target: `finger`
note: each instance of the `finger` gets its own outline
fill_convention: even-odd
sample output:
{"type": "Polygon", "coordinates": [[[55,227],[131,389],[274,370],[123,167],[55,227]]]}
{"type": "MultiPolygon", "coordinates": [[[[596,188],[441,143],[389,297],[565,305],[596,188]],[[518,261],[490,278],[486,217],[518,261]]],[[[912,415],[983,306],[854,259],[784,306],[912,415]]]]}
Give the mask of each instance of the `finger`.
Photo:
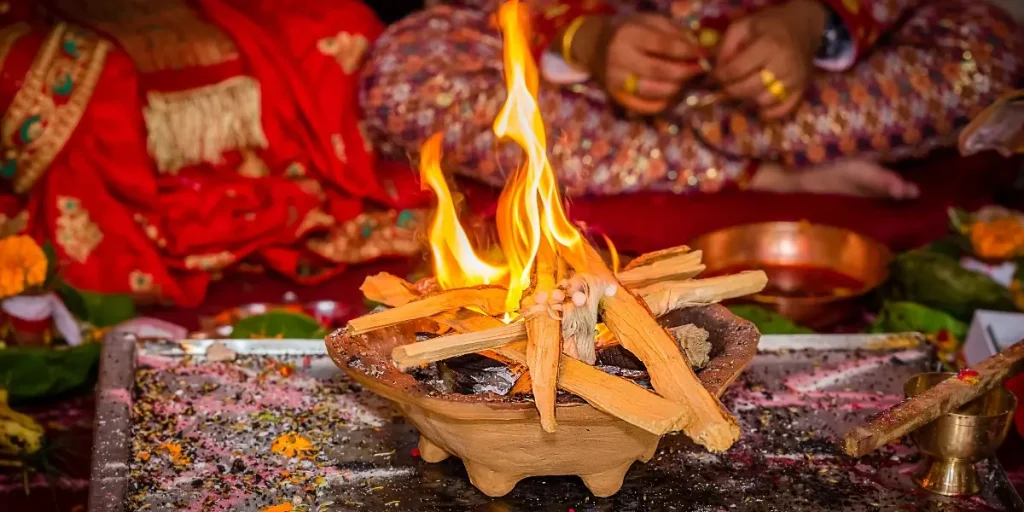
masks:
{"type": "Polygon", "coordinates": [[[785,99],[780,101],[769,93],[770,99],[766,100],[767,103],[762,104],[762,118],[769,120],[776,120],[784,118],[791,114],[802,102],[804,91],[800,90],[797,91],[788,91],[785,99]]]}
{"type": "Polygon", "coordinates": [[[719,65],[713,73],[715,78],[725,85],[745,79],[750,75],[755,74],[760,79],[759,71],[765,67],[774,54],[773,46],[764,39],[756,39],[748,46],[742,49],[728,61],[719,61],[719,65]]]}
{"type": "Polygon", "coordinates": [[[636,38],[637,45],[643,52],[671,60],[686,61],[697,59],[700,55],[699,49],[685,35],[677,24],[664,16],[646,15],[638,18],[639,23],[658,32],[658,37],[646,37],[636,38]]]}
{"type": "Polygon", "coordinates": [[[741,19],[729,25],[722,39],[717,59],[720,62],[725,62],[731,60],[743,48],[747,46],[754,37],[753,28],[753,23],[748,19],[741,19]]]}
{"type": "Polygon", "coordinates": [[[689,80],[701,73],[701,69],[698,63],[686,63],[658,58],[644,53],[634,47],[625,50],[613,61],[609,62],[610,65],[618,66],[638,74],[640,76],[656,80],[670,82],[681,82],[689,80]]]}
{"type": "Polygon", "coordinates": [[[630,111],[645,115],[651,115],[656,114],[664,110],[668,105],[667,101],[650,100],[633,96],[621,91],[613,91],[610,94],[617,103],[630,111]]]}
{"type": "MultiPolygon", "coordinates": [[[[675,96],[681,88],[681,82],[669,82],[638,76],[636,86],[636,90],[630,94],[644,99],[657,100],[666,100],[675,96]]],[[[608,81],[611,85],[613,90],[621,91],[625,93],[625,86],[628,78],[633,72],[621,67],[614,67],[609,70],[608,77],[608,81]]]]}
{"type": "Polygon", "coordinates": [[[766,106],[760,102],[760,97],[768,93],[759,72],[750,74],[738,81],[727,84],[723,86],[723,91],[731,97],[736,99],[747,100],[758,103],[759,105],[766,106]]]}

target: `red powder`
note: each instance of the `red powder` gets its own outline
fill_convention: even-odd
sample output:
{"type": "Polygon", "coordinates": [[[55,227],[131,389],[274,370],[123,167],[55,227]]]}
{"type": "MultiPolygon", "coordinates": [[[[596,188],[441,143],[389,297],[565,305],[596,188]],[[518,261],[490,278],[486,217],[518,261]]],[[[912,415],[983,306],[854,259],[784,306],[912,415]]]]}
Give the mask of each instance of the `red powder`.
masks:
{"type": "Polygon", "coordinates": [[[411,451],[411,455],[414,457],[420,457],[421,453],[419,449],[417,448],[412,448],[411,451]]]}

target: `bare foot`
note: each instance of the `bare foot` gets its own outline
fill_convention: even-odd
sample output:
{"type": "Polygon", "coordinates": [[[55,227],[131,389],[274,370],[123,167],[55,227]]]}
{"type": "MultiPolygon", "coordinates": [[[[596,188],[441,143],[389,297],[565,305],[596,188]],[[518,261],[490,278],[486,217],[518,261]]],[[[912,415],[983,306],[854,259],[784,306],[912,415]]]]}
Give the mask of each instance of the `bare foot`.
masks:
{"type": "Polygon", "coordinates": [[[914,199],[921,195],[917,185],[904,179],[897,173],[869,160],[844,160],[796,171],[783,168],[775,164],[763,164],[751,183],[751,188],[757,190],[786,193],[798,192],[907,200],[914,199]]]}

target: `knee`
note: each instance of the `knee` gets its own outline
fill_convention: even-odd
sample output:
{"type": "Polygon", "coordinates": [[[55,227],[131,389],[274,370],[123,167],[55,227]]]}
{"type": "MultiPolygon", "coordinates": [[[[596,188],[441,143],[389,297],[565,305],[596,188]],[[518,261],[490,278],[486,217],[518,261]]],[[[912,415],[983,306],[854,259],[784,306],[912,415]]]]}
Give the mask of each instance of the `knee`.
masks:
{"type": "Polygon", "coordinates": [[[362,71],[360,90],[360,100],[371,135],[402,147],[420,143],[422,138],[443,125],[447,112],[463,110],[481,95],[501,91],[495,86],[501,78],[501,36],[491,25],[487,13],[447,6],[440,6],[419,12],[391,26],[376,43],[362,71]]]}

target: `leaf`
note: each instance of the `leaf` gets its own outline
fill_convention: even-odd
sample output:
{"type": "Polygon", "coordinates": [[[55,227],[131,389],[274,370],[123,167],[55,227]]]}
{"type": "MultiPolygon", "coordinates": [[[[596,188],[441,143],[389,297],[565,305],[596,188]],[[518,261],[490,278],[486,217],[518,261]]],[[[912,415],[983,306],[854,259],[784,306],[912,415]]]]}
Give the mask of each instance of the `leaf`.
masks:
{"type": "Polygon", "coordinates": [[[969,327],[966,323],[959,320],[946,313],[917,303],[904,301],[889,301],[884,304],[876,320],[869,330],[874,333],[915,332],[921,332],[925,334],[935,334],[944,330],[950,333],[954,338],[961,340],[965,339],[969,327]]]}
{"type": "Polygon", "coordinates": [[[41,247],[47,260],[47,265],[46,278],[44,282],[43,288],[48,290],[53,289],[52,287],[59,277],[58,270],[58,258],[55,250],[52,244],[47,240],[41,247]]]}
{"type": "Polygon", "coordinates": [[[247,317],[238,321],[233,328],[232,337],[238,339],[289,338],[309,339],[322,337],[327,334],[326,330],[311,316],[300,313],[285,311],[271,311],[265,314],[247,317]]]}
{"type": "Polygon", "coordinates": [[[959,208],[952,207],[947,210],[952,230],[956,233],[964,234],[968,232],[972,223],[975,221],[974,215],[959,208]]]}
{"type": "Polygon", "coordinates": [[[729,306],[728,308],[732,313],[755,324],[755,325],[762,334],[809,334],[814,332],[813,330],[797,325],[787,318],[779,314],[760,306],[743,304],[729,306]]]}
{"type": "Polygon", "coordinates": [[[107,294],[78,290],[69,285],[63,284],[58,291],[70,311],[80,319],[100,328],[111,327],[136,317],[137,315],[133,299],[130,295],[116,294],[107,294]]]}
{"type": "Polygon", "coordinates": [[[10,347],[0,351],[0,386],[8,388],[11,403],[40,400],[57,396],[89,386],[94,382],[101,348],[100,344],[88,343],[75,347],[61,349],[34,347],[10,347]]]}
{"type": "Polygon", "coordinates": [[[921,248],[922,251],[939,254],[959,261],[963,256],[972,254],[972,250],[969,239],[965,236],[960,234],[953,234],[942,238],[921,248]]]}

